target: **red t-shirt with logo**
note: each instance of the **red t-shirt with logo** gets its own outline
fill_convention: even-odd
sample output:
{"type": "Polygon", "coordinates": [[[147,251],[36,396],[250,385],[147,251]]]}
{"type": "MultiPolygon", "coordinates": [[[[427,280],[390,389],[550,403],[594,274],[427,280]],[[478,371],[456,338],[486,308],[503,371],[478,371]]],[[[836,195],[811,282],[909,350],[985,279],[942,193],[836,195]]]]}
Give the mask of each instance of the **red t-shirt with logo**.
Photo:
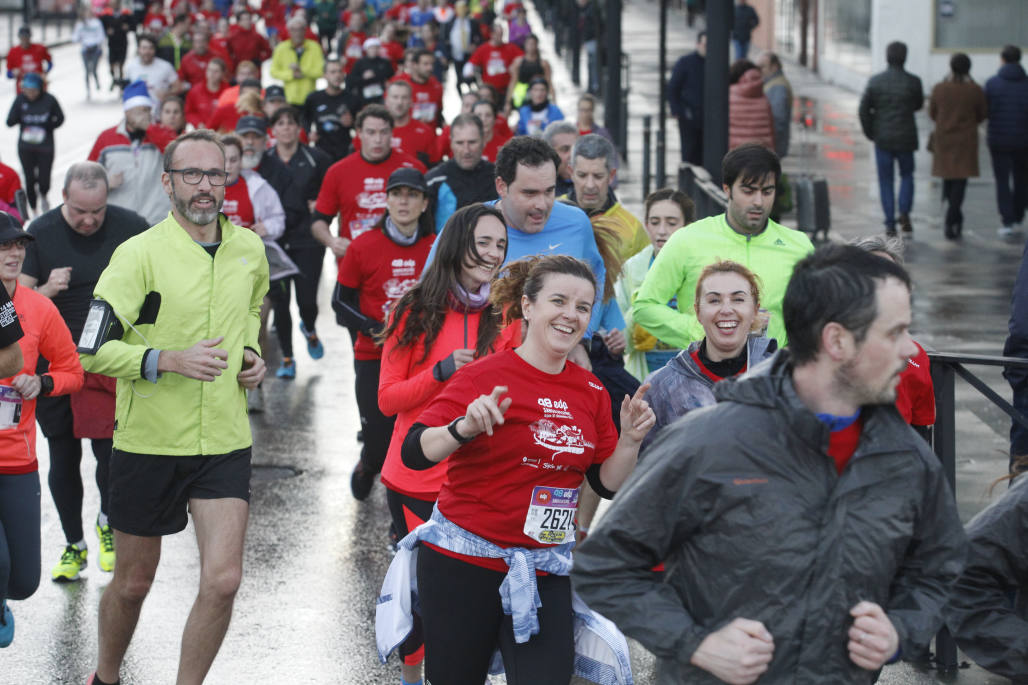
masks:
{"type": "Polygon", "coordinates": [[[13,206],[15,192],[22,187],[19,175],[15,169],[0,162],[0,200],[1,200],[13,206]]]}
{"type": "Polygon", "coordinates": [[[412,98],[411,117],[428,125],[434,129],[442,111],[443,91],[443,86],[434,76],[430,76],[426,82],[420,83],[414,81],[408,73],[401,73],[393,77],[390,81],[403,80],[410,84],[412,88],[412,98]]]}
{"type": "Polygon", "coordinates": [[[241,174],[235,184],[225,186],[225,195],[222,207],[222,211],[232,223],[240,227],[249,228],[253,226],[255,222],[254,210],[250,197],[246,180],[241,174]]]}
{"type": "Polygon", "coordinates": [[[424,173],[426,168],[417,160],[403,153],[393,151],[387,158],[379,162],[367,162],[358,151],[347,156],[329,168],[322,183],[315,207],[316,211],[327,216],[339,214],[339,236],[353,240],[370,229],[384,213],[386,208],[386,183],[392,172],[401,167],[415,168],[424,173]]]}
{"type": "Polygon", "coordinates": [[[502,94],[506,93],[510,80],[509,68],[516,58],[523,55],[523,50],[511,43],[505,43],[499,46],[495,46],[490,43],[486,43],[479,46],[472,55],[469,61],[481,69],[483,82],[493,86],[502,94]]]}
{"type": "Polygon", "coordinates": [[[187,122],[197,128],[208,125],[218,108],[217,102],[220,96],[228,86],[223,82],[219,83],[219,88],[215,91],[208,90],[208,85],[204,82],[190,88],[186,95],[184,113],[187,122]]]}
{"type": "MultiPolygon", "coordinates": [[[[337,280],[342,286],[359,290],[359,305],[361,313],[379,322],[384,322],[392,305],[419,281],[435,236],[429,235],[417,241],[414,245],[406,247],[395,243],[380,230],[370,230],[355,239],[347,250],[339,268],[337,280]]],[[[354,345],[354,358],[360,360],[373,360],[381,358],[382,350],[373,340],[359,332],[354,345]]]]}
{"type": "MultiPolygon", "coordinates": [[[[463,528],[502,547],[542,548],[549,545],[525,534],[530,510],[562,498],[567,505],[567,491],[577,491],[591,465],[605,461],[614,451],[618,438],[611,416],[609,396],[596,376],[569,361],[558,375],[546,373],[529,364],[511,349],[488,356],[459,369],[416,421],[429,426],[444,426],[465,413],[468,405],[481,395],[491,393],[494,386],[505,385],[513,402],[505,414],[503,425],[494,426],[493,435],[481,434],[449,456],[447,474],[439,494],[438,507],[447,518],[463,528]]],[[[481,566],[506,571],[504,561],[459,557],[481,566]]]]}
{"type": "MultiPolygon", "coordinates": [[[[47,48],[41,44],[30,43],[28,49],[22,48],[20,44],[13,46],[9,51],[7,57],[7,70],[12,71],[16,69],[21,70],[16,90],[21,93],[21,80],[28,73],[37,73],[45,77],[44,62],[53,65],[52,58],[47,48]]],[[[44,90],[46,84],[44,79],[44,90]]]]}
{"type": "Polygon", "coordinates": [[[364,56],[363,47],[363,43],[367,38],[367,34],[363,32],[351,32],[342,48],[341,55],[345,59],[344,70],[346,74],[350,73],[355,62],[364,56]]]}
{"type": "Polygon", "coordinates": [[[905,421],[909,424],[919,426],[934,426],[936,415],[934,392],[930,371],[930,363],[925,349],[915,342],[919,352],[908,361],[908,367],[901,373],[897,391],[896,406],[905,421]]]}

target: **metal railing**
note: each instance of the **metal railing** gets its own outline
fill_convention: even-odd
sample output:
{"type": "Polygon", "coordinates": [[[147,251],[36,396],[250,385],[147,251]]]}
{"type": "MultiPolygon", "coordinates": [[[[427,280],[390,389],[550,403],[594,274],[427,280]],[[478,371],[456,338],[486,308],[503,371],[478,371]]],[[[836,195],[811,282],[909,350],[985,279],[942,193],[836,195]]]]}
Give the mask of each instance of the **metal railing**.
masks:
{"type": "MultiPolygon", "coordinates": [[[[1014,422],[1028,430],[1028,419],[978,377],[967,369],[965,365],[993,366],[1028,369],[1028,359],[986,355],[957,354],[942,352],[928,352],[936,407],[936,420],[932,435],[932,447],[942,463],[946,477],[955,494],[956,478],[955,380],[958,375],[1009,416],[1014,422]]],[[[945,627],[936,635],[936,666],[940,673],[954,673],[959,667],[956,643],[945,627]]]]}
{"type": "Polygon", "coordinates": [[[696,220],[723,213],[727,206],[727,196],[722,189],[713,179],[709,173],[704,167],[683,162],[679,165],[678,176],[678,189],[687,194],[694,202],[696,220]]]}

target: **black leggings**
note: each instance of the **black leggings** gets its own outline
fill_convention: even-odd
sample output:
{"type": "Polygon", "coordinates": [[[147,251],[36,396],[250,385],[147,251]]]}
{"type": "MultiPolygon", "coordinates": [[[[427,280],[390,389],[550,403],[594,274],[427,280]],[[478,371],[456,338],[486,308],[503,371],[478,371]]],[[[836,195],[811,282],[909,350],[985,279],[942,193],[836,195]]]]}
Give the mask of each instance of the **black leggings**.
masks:
{"type": "MultiPolygon", "coordinates": [[[[409,519],[412,524],[417,525],[428,520],[434,507],[434,501],[427,501],[404,495],[386,487],[386,498],[392,518],[394,530],[400,540],[412,530],[408,524],[409,519]]],[[[423,657],[420,652],[424,644],[422,623],[419,615],[414,612],[413,621],[413,627],[411,633],[399,648],[399,653],[406,663],[413,664],[420,663],[423,657]]]]}
{"type": "Polygon", "coordinates": [[[463,562],[421,545],[418,553],[417,576],[420,605],[425,637],[426,679],[434,685],[481,685],[486,677],[493,652],[500,647],[508,685],[567,685],[573,673],[574,643],[570,579],[565,576],[548,575],[536,577],[542,605],[537,611],[541,630],[526,643],[514,643],[512,619],[503,613],[498,590],[506,574],[463,562]]]}
{"type": "MultiPolygon", "coordinates": [[[[83,486],[80,470],[80,465],[82,454],[82,441],[69,432],[55,437],[48,438],[51,460],[48,482],[51,494],[58,512],[62,528],[68,543],[74,543],[84,539],[82,518],[83,486]]],[[[100,511],[108,514],[108,490],[110,459],[112,447],[112,439],[92,439],[92,449],[97,461],[95,479],[100,495],[100,511]]]]}
{"type": "Polygon", "coordinates": [[[378,391],[381,361],[377,360],[355,360],[355,394],[360,415],[363,434],[363,445],[360,459],[365,471],[376,474],[381,471],[388,449],[395,421],[395,416],[388,417],[382,414],[378,404],[378,391]]]}
{"type": "Polygon", "coordinates": [[[300,269],[300,275],[275,281],[270,285],[269,296],[273,305],[276,333],[283,357],[293,357],[292,330],[292,321],[290,309],[290,299],[291,283],[295,282],[296,300],[301,320],[309,333],[314,333],[318,314],[317,291],[324,262],[325,250],[324,246],[302,246],[285,248],[286,253],[300,269]]]}
{"type": "Polygon", "coordinates": [[[8,599],[22,600],[31,596],[39,586],[41,561],[40,540],[40,484],[38,471],[26,474],[10,475],[0,475],[0,602],[8,599]]]}
{"type": "Polygon", "coordinates": [[[53,147],[43,147],[24,145],[19,145],[18,152],[25,178],[25,187],[29,206],[35,211],[37,204],[37,186],[39,196],[46,196],[50,190],[51,180],[51,172],[55,153],[53,147]]]}

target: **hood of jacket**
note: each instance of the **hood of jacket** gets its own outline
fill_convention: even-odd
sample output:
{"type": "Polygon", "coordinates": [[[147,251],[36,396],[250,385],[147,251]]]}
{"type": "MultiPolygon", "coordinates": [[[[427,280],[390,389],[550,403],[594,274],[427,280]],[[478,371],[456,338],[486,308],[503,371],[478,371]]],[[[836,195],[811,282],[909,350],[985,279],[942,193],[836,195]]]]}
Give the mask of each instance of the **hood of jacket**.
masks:
{"type": "Polygon", "coordinates": [[[1000,78],[1009,81],[1022,81],[1028,78],[1028,75],[1022,65],[1018,63],[1003,64],[998,71],[997,74],[1000,78]]]}
{"type": "MultiPolygon", "coordinates": [[[[701,341],[697,341],[690,344],[688,348],[682,351],[667,364],[674,371],[690,378],[701,382],[712,388],[716,384],[700,370],[691,354],[700,348],[701,341]]],[[[769,353],[768,348],[778,343],[773,339],[763,336],[750,335],[747,339],[746,345],[747,351],[747,372],[762,362],[769,353]]]]}
{"type": "Polygon", "coordinates": [[[751,98],[758,98],[764,95],[762,74],[759,69],[751,69],[743,73],[738,82],[730,86],[730,90],[744,97],[751,98]]]}

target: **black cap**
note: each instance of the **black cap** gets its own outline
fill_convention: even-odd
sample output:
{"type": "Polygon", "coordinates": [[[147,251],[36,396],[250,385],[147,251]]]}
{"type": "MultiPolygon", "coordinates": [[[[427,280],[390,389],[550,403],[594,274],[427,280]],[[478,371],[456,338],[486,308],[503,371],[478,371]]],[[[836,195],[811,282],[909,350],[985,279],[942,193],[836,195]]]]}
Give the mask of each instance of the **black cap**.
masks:
{"type": "Polygon", "coordinates": [[[389,177],[386,189],[388,191],[398,187],[408,187],[422,192],[427,194],[427,185],[423,174],[415,168],[400,168],[392,172],[389,177]]]}
{"type": "Polygon", "coordinates": [[[250,115],[240,117],[235,128],[235,133],[239,134],[250,133],[258,133],[265,137],[267,133],[267,121],[261,117],[250,115]]]}
{"type": "Polygon", "coordinates": [[[266,101],[277,100],[285,100],[286,98],[284,88],[278,85],[271,85],[266,88],[264,97],[266,101]]]}
{"type": "Polygon", "coordinates": [[[23,230],[20,222],[13,216],[5,211],[0,211],[0,244],[9,242],[20,239],[34,240],[34,237],[23,230]]]}
{"type": "Polygon", "coordinates": [[[31,35],[31,29],[27,26],[21,26],[18,30],[18,34],[19,36],[24,35],[31,35]]]}

